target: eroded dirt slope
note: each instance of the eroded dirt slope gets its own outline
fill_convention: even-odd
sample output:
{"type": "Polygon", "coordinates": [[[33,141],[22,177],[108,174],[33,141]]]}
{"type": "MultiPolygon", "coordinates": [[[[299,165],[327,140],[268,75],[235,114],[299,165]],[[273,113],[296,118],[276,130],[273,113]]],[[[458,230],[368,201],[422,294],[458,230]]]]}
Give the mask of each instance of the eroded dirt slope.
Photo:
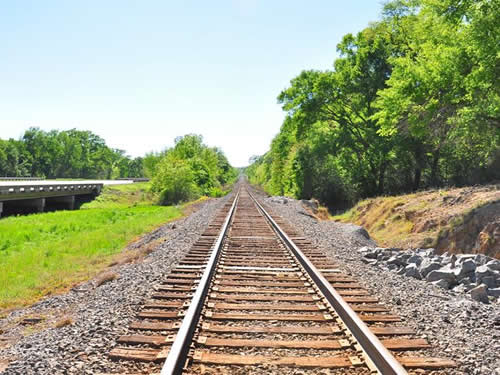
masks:
{"type": "Polygon", "coordinates": [[[488,186],[459,188],[444,190],[434,190],[405,195],[370,199],[361,202],[345,214],[332,218],[337,221],[352,222],[365,227],[373,238],[381,245],[389,247],[433,247],[441,252],[464,253],[480,253],[500,259],[500,185],[486,185],[488,186]]]}

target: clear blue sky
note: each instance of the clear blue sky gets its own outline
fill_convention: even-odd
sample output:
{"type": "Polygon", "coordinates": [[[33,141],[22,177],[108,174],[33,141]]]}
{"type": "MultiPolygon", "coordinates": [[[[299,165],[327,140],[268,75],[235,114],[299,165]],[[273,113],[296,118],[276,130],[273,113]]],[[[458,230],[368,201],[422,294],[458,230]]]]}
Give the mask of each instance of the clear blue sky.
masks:
{"type": "Polygon", "coordinates": [[[382,5],[378,0],[325,1],[266,0],[164,1],[88,0],[70,1],[36,0],[30,1],[17,0],[0,2],[0,138],[19,138],[27,127],[36,126],[46,130],[78,128],[91,130],[105,139],[109,146],[126,150],[130,156],[140,156],[151,150],[159,151],[173,144],[174,137],[189,133],[202,134],[207,144],[221,147],[234,166],[246,166],[249,156],[266,152],[272,138],[279,130],[284,115],[276,100],[277,94],[303,69],[329,69],[336,55],[335,47],[345,33],[359,31],[379,18],[382,5]]]}

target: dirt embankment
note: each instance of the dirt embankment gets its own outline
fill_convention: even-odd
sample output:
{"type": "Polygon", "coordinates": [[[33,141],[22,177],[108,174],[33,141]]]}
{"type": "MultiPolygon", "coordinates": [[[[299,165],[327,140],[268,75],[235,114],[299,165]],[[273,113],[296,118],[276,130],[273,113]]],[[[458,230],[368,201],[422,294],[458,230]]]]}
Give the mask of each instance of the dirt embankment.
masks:
{"type": "Polygon", "coordinates": [[[488,185],[488,186],[460,188],[444,190],[434,190],[399,196],[372,198],[358,203],[354,208],[342,215],[336,216],[334,220],[344,222],[353,222],[366,228],[374,239],[381,245],[388,247],[414,248],[419,247],[433,247],[442,253],[446,251],[453,253],[479,253],[500,259],[500,185],[488,185]]]}

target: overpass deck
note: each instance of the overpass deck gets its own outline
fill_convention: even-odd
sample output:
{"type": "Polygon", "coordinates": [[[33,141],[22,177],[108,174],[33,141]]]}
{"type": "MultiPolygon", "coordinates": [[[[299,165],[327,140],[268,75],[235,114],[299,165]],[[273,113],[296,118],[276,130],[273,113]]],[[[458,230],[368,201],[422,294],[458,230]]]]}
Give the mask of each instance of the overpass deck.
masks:
{"type": "Polygon", "coordinates": [[[110,185],[131,184],[134,180],[32,180],[25,181],[0,181],[0,215],[7,205],[13,212],[17,208],[24,210],[26,208],[33,209],[37,212],[44,211],[46,204],[60,206],[64,208],[71,209],[75,208],[75,199],[91,200],[101,192],[103,186],[110,185]]]}

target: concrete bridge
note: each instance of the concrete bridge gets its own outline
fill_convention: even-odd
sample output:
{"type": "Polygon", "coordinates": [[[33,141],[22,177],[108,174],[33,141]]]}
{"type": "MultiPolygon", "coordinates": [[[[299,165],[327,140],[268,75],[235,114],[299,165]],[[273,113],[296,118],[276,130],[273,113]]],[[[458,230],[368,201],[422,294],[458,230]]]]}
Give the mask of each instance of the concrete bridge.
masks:
{"type": "Polygon", "coordinates": [[[38,212],[43,212],[46,210],[67,209],[71,210],[80,207],[81,204],[92,200],[101,192],[103,185],[131,184],[134,180],[75,180],[71,181],[45,180],[10,181],[0,180],[0,217],[3,214],[38,212]]]}

